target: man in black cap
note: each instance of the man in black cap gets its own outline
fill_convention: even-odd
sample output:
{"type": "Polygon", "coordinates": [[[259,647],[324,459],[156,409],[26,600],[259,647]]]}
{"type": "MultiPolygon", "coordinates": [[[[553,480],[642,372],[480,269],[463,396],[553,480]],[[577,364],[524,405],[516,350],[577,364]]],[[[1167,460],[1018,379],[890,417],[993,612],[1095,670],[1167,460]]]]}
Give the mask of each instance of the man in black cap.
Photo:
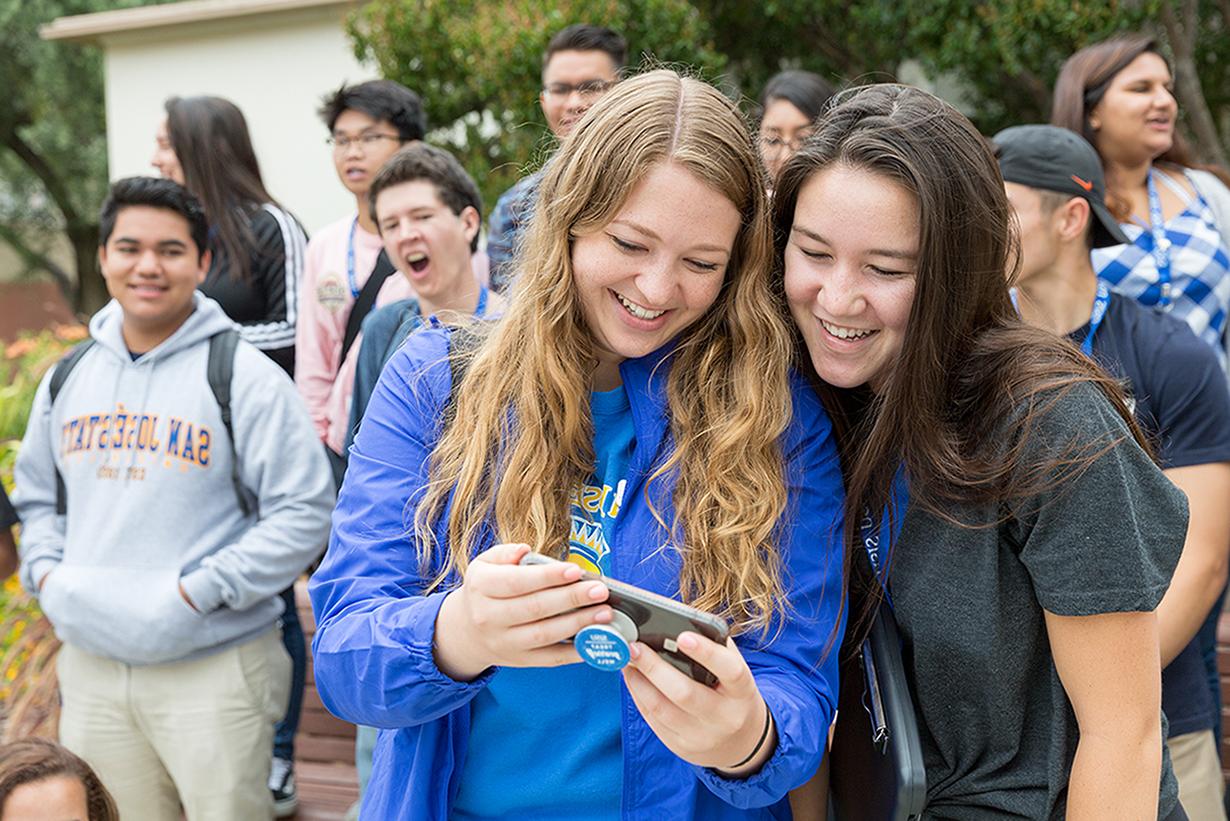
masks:
{"type": "MultiPolygon", "coordinates": [[[[1014,293],[1020,316],[1030,323],[1066,336],[1125,385],[1138,421],[1159,444],[1162,467],[1170,480],[1188,495],[1191,519],[1182,555],[1171,584],[1157,610],[1163,670],[1163,710],[1169,721],[1168,748],[1179,785],[1181,804],[1192,819],[1223,819],[1221,773],[1215,738],[1218,704],[1209,687],[1197,634],[1206,619],[1218,612],[1230,555],[1230,393],[1214,353],[1179,319],[1146,308],[1132,298],[1115,296],[1094,274],[1089,249],[1127,241],[1104,203],[1105,181],[1097,153],[1082,137],[1065,129],[1041,125],[1011,127],[995,135],[994,142],[1008,197],[1017,214],[1021,239],[1020,270],[1014,293]]],[[[1146,517],[1150,511],[1122,511],[1123,515],[1146,517]]]]}

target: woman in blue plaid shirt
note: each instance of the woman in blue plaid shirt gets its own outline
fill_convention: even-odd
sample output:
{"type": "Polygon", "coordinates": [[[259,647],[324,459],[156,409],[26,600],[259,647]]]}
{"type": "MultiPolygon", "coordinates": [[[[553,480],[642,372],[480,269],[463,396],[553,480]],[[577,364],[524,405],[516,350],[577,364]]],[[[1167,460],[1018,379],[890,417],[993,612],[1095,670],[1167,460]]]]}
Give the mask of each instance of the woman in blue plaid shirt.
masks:
{"type": "Polygon", "coordinates": [[[1192,162],[1188,148],[1176,130],[1177,110],[1171,71],[1152,37],[1137,35],[1111,39],[1082,49],[1066,61],[1055,86],[1052,123],[1080,133],[1097,149],[1105,168],[1109,205],[1131,243],[1093,251],[1093,269],[1117,291],[1185,319],[1194,332],[1214,348],[1224,369],[1226,365],[1225,332],[1230,293],[1230,176],[1222,169],[1201,169],[1192,162]]]}

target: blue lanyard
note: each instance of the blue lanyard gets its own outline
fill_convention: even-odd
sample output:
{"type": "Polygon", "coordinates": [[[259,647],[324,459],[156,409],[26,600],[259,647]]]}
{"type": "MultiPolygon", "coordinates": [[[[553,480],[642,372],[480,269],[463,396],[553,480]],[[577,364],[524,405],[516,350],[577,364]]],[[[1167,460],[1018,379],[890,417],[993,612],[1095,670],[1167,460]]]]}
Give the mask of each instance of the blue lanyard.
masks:
{"type": "Polygon", "coordinates": [[[488,290],[486,286],[480,285],[480,292],[476,307],[474,312],[475,316],[482,317],[485,313],[488,296],[488,290]]]}
{"type": "Polygon", "coordinates": [[[890,608],[892,607],[892,601],[886,580],[883,575],[880,558],[882,533],[882,527],[873,521],[869,511],[865,511],[860,524],[860,540],[865,550],[874,575],[880,584],[890,608]]]}
{"type": "Polygon", "coordinates": [[[1157,269],[1160,293],[1158,305],[1166,308],[1170,307],[1171,280],[1170,241],[1166,236],[1161,204],[1154,178],[1154,170],[1150,167],[1147,177],[1147,186],[1150,222],[1150,229],[1153,239],[1152,255],[1157,269]]]}
{"type": "MultiPolygon", "coordinates": [[[[1110,302],[1111,294],[1109,287],[1104,280],[1099,280],[1089,323],[1089,330],[1081,345],[1082,352],[1087,356],[1092,356],[1094,337],[1104,318],[1110,302]]],[[[1009,293],[1012,304],[1018,315],[1020,313],[1017,288],[1010,288],[1009,293]]]]}
{"type": "Polygon", "coordinates": [[[359,217],[356,215],[350,228],[347,251],[347,279],[352,299],[357,299],[360,293],[360,288],[357,283],[356,279],[355,260],[355,240],[359,217]]]}
{"type": "Polygon", "coordinates": [[[1089,323],[1089,330],[1081,345],[1082,352],[1088,357],[1092,357],[1094,337],[1104,318],[1110,302],[1110,289],[1104,280],[1099,280],[1097,291],[1089,323]]]}

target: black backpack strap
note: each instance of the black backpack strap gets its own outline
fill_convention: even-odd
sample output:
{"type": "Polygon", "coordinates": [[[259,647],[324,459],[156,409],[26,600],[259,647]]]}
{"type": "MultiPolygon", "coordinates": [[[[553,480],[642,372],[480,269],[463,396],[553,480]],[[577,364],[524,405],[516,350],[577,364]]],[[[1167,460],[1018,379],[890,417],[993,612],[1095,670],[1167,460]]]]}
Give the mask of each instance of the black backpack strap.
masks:
{"type": "Polygon", "coordinates": [[[242,512],[246,516],[253,512],[247,493],[241,481],[231,411],[231,391],[235,352],[240,336],[236,329],[229,329],[210,337],[207,371],[207,379],[219,408],[220,413],[230,444],[232,460],[231,477],[235,493],[242,512]]]}
{"type": "Polygon", "coordinates": [[[374,306],[376,298],[385,281],[396,271],[384,250],[381,250],[371,274],[365,283],[352,307],[347,320],[338,366],[339,371],[360,332],[363,319],[369,314],[374,306]]]}
{"type": "MultiPolygon", "coordinates": [[[[49,383],[49,407],[53,406],[70,374],[86,353],[96,344],[92,338],[88,338],[70,350],[57,362],[49,383]]],[[[61,474],[57,468],[55,472],[56,486],[56,513],[60,515],[66,515],[66,488],[61,474]]]]}

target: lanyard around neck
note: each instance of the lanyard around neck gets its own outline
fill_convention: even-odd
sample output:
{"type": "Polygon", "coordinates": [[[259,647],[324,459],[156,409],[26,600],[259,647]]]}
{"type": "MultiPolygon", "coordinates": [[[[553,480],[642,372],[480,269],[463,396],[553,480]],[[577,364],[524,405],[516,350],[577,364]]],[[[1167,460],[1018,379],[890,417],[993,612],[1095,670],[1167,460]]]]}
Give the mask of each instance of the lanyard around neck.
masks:
{"type": "MultiPolygon", "coordinates": [[[[1095,335],[1103,320],[1110,302],[1111,294],[1109,287],[1104,280],[1099,280],[1089,322],[1089,330],[1081,345],[1082,352],[1087,356],[1092,356],[1093,343],[1095,335]]],[[[1020,315],[1019,298],[1017,288],[1010,288],[1009,293],[1014,309],[1020,315]]]]}
{"type": "Polygon", "coordinates": [[[351,293],[352,299],[357,299],[361,290],[357,283],[356,273],[355,250],[355,241],[359,218],[357,214],[350,227],[347,250],[347,281],[351,293]]]}
{"type": "Polygon", "coordinates": [[[1094,338],[1104,318],[1110,302],[1110,289],[1104,280],[1099,280],[1097,291],[1089,322],[1089,330],[1081,345],[1082,352],[1087,356],[1092,356],[1094,338]]]}
{"type": "Polygon", "coordinates": [[[1152,255],[1157,269],[1160,293],[1157,304],[1168,309],[1171,304],[1170,296],[1172,288],[1170,251],[1171,241],[1166,237],[1165,226],[1160,199],[1155,182],[1154,170],[1151,166],[1147,175],[1147,187],[1150,224],[1149,228],[1153,239],[1152,255]]]}

